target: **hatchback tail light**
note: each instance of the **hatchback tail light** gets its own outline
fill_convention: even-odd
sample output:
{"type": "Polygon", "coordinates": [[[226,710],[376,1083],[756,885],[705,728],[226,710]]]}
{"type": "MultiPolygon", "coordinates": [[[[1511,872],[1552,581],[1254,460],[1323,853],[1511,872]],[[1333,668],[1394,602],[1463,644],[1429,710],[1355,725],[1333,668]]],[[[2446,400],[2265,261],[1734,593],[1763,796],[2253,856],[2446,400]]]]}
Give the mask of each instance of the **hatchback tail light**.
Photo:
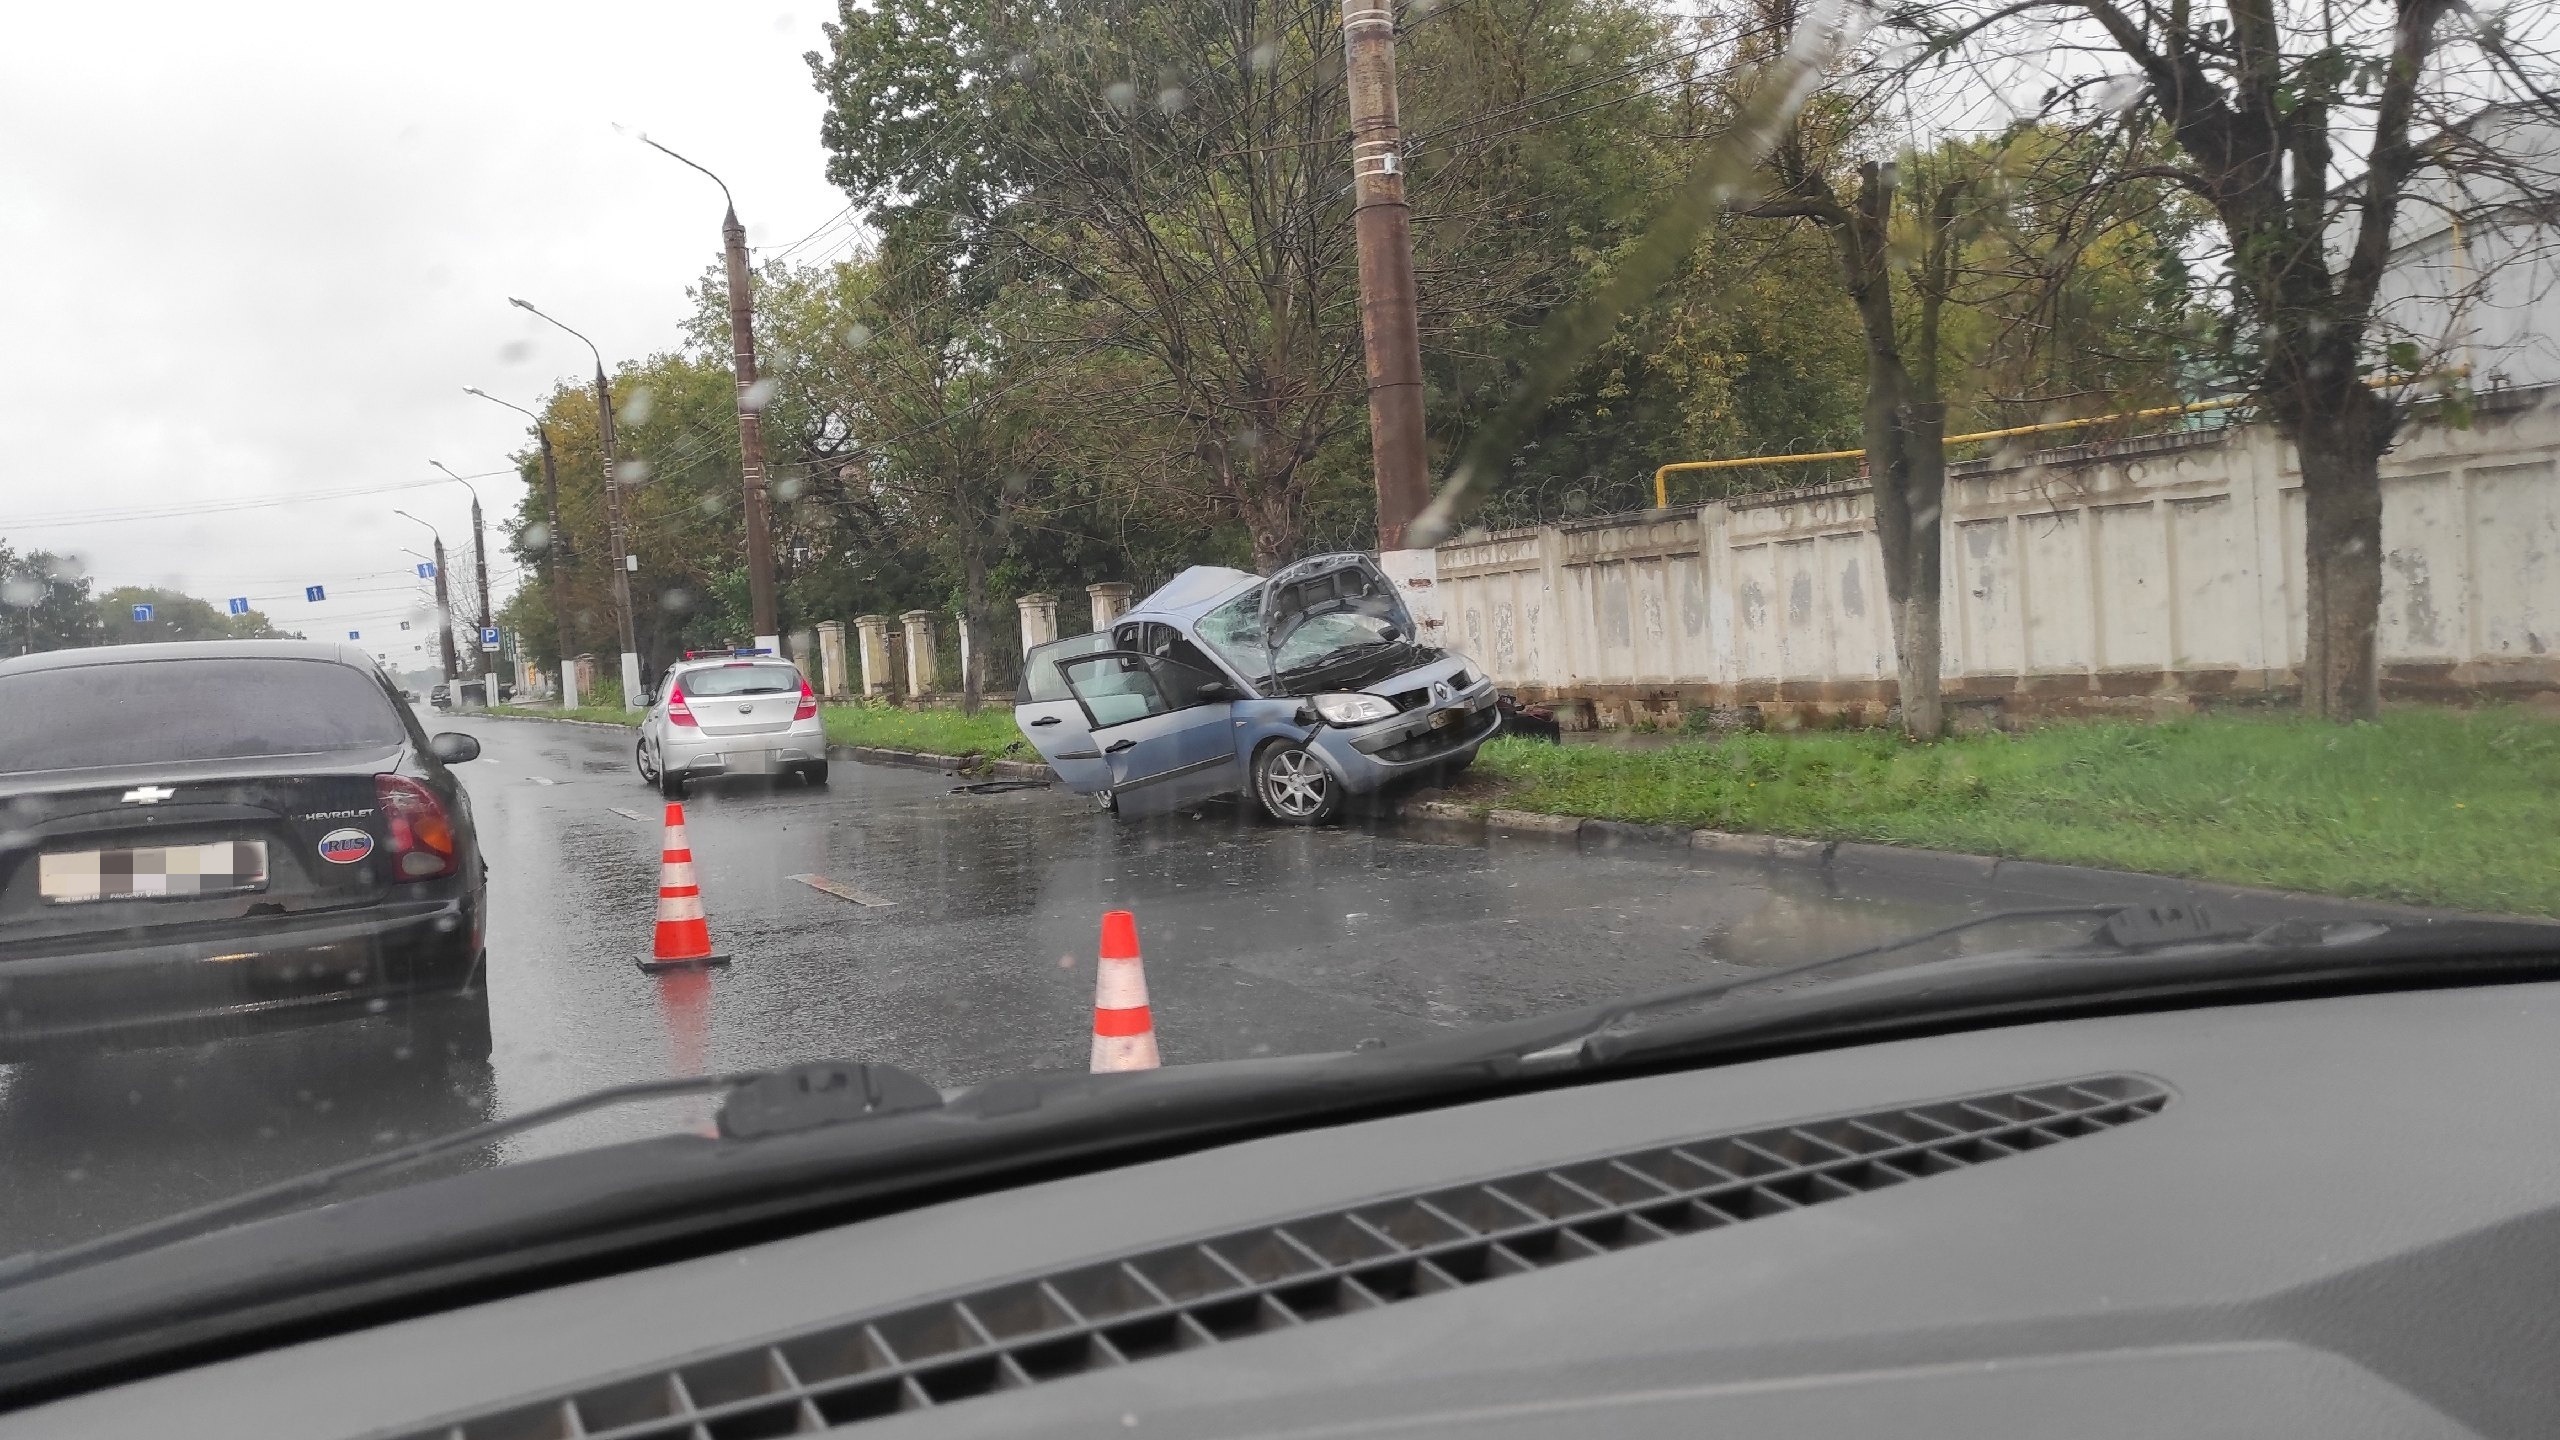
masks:
{"type": "Polygon", "coordinates": [[[817,698],[808,680],[804,677],[801,684],[799,700],[793,717],[795,721],[812,719],[817,716],[819,707],[817,698]]]}
{"type": "Polygon", "coordinates": [[[697,723],[690,710],[687,698],[679,686],[671,691],[668,703],[668,718],[673,725],[690,728],[695,727],[697,723]]]}
{"type": "Polygon", "coordinates": [[[381,774],[377,776],[377,802],[389,828],[389,860],[397,880],[412,881],[449,875],[457,871],[456,838],[448,811],[434,791],[417,780],[394,774],[381,774]]]}

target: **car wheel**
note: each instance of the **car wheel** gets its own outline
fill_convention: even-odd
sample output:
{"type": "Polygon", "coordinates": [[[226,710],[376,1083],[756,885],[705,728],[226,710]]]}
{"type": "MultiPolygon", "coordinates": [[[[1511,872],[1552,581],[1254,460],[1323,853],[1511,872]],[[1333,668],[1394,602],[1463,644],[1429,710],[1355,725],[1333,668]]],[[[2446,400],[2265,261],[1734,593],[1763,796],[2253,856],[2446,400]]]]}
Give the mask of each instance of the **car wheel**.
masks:
{"type": "Polygon", "coordinates": [[[810,786],[817,787],[828,785],[829,777],[829,763],[825,761],[818,761],[803,766],[800,773],[805,783],[810,786]]]}
{"type": "Polygon", "coordinates": [[[657,784],[660,778],[650,759],[647,741],[643,738],[635,743],[635,766],[640,777],[644,783],[653,785],[657,784]]]}
{"type": "Polygon", "coordinates": [[[1115,814],[1119,811],[1116,792],[1108,787],[1094,792],[1093,797],[1102,811],[1115,814]]]}
{"type": "Polygon", "coordinates": [[[662,771],[656,781],[659,791],[664,798],[671,801],[682,800],[686,796],[688,787],[685,777],[680,773],[662,771]]]}
{"type": "Polygon", "coordinates": [[[1283,824],[1308,825],[1324,822],[1337,813],[1343,802],[1342,787],[1316,756],[1303,745],[1285,741],[1268,746],[1258,755],[1254,768],[1254,794],[1264,813],[1283,824]]]}

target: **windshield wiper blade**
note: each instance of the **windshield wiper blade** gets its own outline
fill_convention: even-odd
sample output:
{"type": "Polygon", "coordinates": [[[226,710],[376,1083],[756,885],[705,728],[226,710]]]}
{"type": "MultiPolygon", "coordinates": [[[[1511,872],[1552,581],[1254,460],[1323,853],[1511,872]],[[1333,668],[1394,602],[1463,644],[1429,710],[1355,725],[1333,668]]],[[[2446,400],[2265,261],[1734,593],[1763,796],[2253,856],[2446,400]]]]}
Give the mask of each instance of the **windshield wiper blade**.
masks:
{"type": "Polygon", "coordinates": [[[717,1121],[724,1138],[748,1138],[884,1114],[931,1108],[943,1103],[940,1093],[916,1077],[887,1065],[821,1063],[774,1070],[673,1078],[615,1085],[507,1117],[302,1174],[213,1203],[0,1266],[0,1288],[48,1277],[297,1208],[321,1199],[353,1181],[395,1171],[584,1114],[640,1102],[711,1093],[725,1096],[717,1121]]]}
{"type": "Polygon", "coordinates": [[[1577,1062],[1586,1046],[1625,1021],[1647,1013],[1708,1001],[1740,991],[1829,971],[1848,964],[2000,924],[2085,919],[2099,921],[2082,943],[2102,940],[2122,948],[2208,938],[2217,932],[2201,907],[2142,906],[2119,903],[2012,909],[1986,913],[1870,946],[1776,969],[1729,979],[1697,983],[1599,1004],[1534,1022],[1554,1037],[1520,1046],[1512,1054],[1529,1069],[1577,1062]]]}

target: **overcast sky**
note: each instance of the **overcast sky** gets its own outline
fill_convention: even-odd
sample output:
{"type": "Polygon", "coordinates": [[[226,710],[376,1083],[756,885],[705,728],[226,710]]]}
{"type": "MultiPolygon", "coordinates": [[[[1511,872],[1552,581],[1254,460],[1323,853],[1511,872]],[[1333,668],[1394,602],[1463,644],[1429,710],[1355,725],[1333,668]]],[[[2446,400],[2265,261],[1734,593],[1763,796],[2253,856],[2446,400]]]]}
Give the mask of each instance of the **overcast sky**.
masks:
{"type": "MultiPolygon", "coordinates": [[[[0,360],[0,540],[79,555],[100,585],[166,583],[216,602],[246,594],[279,623],[322,639],[358,629],[380,654],[413,596],[408,548],[428,549],[427,532],[390,512],[411,509],[467,553],[469,498],[460,484],[222,511],[202,507],[435,479],[431,458],[465,474],[501,470],[526,433],[522,418],[461,392],[469,384],[528,406],[556,378],[588,371],[584,350],[505,303],[518,294],[592,335],[611,362],[674,345],[688,287],[718,255],[719,191],[612,127],[643,130],[720,172],[736,193],[752,246],[778,249],[831,221],[845,203],[823,180],[820,107],[801,54],[819,45],[828,4],[666,0],[451,0],[435,5],[90,2],[14,8],[0,56],[0,265],[9,276],[0,360]],[[191,505],[196,514],[101,521],[191,505]],[[330,588],[324,605],[301,599],[309,583],[330,588]]],[[[522,489],[503,475],[481,482],[494,544],[522,489]]],[[[512,562],[493,556],[502,604],[512,562]]]]}

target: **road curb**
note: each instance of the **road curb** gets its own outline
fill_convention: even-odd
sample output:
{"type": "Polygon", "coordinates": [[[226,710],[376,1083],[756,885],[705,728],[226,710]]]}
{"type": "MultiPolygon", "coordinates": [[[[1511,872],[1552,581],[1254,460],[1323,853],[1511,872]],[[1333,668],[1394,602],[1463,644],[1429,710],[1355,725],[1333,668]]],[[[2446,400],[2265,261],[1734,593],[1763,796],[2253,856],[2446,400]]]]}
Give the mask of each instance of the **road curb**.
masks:
{"type": "Polygon", "coordinates": [[[2258,887],[2181,876],[1854,841],[1831,841],[1753,833],[1739,833],[1546,814],[1499,807],[1475,807],[1434,797],[1418,797],[1391,802],[1385,814],[1393,822],[1456,837],[1567,843],[1582,851],[1649,851],[1662,856],[1717,856],[1925,885],[2015,884],[2067,894],[2122,895],[2127,882],[2176,886],[2207,899],[2282,903],[2312,912],[2426,920],[2495,918],[2549,924],[2547,917],[2490,915],[2480,912],[2413,906],[2349,896],[2258,887]]]}
{"type": "Polygon", "coordinates": [[[571,717],[481,712],[470,712],[479,718],[561,724],[584,727],[629,731],[638,729],[637,721],[626,723],[622,722],[594,721],[571,717]]]}

